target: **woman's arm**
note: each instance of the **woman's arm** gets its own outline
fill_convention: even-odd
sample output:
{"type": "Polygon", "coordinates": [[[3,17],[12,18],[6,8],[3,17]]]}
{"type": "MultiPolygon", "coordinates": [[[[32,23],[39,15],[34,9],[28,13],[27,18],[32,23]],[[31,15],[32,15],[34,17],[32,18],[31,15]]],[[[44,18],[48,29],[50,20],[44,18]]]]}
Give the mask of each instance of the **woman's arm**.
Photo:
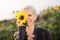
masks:
{"type": "Polygon", "coordinates": [[[52,36],[50,31],[49,30],[45,30],[45,36],[46,40],[52,40],[52,36]]]}
{"type": "Polygon", "coordinates": [[[52,40],[51,32],[48,30],[40,28],[38,28],[36,32],[37,34],[37,39],[40,40],[52,40]]]}
{"type": "Polygon", "coordinates": [[[21,26],[23,27],[19,27],[19,40],[24,40],[26,35],[26,26],[21,26]]]}
{"type": "Polygon", "coordinates": [[[19,27],[19,31],[15,32],[14,35],[14,39],[17,40],[24,40],[26,35],[26,27],[24,25],[23,27],[19,27]]]}

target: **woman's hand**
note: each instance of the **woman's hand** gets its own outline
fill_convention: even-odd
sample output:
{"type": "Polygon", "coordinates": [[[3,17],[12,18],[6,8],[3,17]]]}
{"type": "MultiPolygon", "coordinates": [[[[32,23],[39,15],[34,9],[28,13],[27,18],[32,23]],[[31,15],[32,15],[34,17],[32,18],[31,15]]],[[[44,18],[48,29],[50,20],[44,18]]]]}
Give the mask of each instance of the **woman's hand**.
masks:
{"type": "Polygon", "coordinates": [[[19,24],[21,23],[16,22],[17,26],[20,27],[24,25],[19,24]]]}

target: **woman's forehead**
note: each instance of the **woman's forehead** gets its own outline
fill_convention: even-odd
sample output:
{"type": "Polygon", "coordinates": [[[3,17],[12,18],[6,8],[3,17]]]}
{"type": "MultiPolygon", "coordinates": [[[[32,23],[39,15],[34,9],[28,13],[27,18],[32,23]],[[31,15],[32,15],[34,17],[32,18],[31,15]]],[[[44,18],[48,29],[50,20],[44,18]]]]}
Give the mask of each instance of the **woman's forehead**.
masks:
{"type": "Polygon", "coordinates": [[[33,12],[30,10],[25,10],[29,16],[29,14],[32,15],[33,15],[33,12]]]}

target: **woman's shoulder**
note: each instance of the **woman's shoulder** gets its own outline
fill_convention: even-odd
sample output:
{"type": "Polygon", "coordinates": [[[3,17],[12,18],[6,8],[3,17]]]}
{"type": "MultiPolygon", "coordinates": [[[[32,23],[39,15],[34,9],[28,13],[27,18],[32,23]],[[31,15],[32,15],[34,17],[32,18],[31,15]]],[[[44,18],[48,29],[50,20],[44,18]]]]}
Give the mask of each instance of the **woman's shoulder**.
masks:
{"type": "Polygon", "coordinates": [[[36,27],[35,30],[41,32],[51,32],[49,30],[44,28],[38,27],[36,27]]]}
{"type": "Polygon", "coordinates": [[[36,33],[39,37],[41,35],[47,40],[51,40],[52,39],[51,36],[51,32],[47,29],[42,28],[38,27],[36,27],[36,29],[35,27],[36,33]]]}
{"type": "Polygon", "coordinates": [[[48,35],[52,35],[51,34],[50,30],[39,27],[36,27],[35,29],[35,33],[38,34],[48,35]]]}

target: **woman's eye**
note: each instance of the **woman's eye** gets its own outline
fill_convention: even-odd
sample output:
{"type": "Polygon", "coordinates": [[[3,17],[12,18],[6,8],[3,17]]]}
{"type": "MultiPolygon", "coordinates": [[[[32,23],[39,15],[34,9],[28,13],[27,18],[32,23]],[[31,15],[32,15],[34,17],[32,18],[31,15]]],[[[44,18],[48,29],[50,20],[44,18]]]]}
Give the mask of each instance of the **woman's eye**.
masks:
{"type": "Polygon", "coordinates": [[[33,15],[29,15],[27,16],[31,16],[33,15]]]}

